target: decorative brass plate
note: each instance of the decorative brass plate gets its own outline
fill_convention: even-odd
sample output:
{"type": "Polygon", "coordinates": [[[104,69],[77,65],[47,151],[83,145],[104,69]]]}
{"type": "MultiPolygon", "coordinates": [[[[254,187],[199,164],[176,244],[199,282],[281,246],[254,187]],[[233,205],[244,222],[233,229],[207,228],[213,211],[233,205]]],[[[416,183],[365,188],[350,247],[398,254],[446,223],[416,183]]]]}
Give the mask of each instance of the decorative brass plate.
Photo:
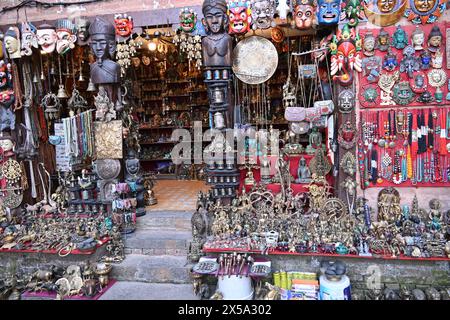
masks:
{"type": "Polygon", "coordinates": [[[248,84],[259,84],[263,83],[272,77],[276,70],[278,65],[278,54],[276,49],[272,42],[265,38],[257,36],[251,36],[239,42],[233,52],[233,60],[232,67],[233,71],[240,80],[248,84]]]}

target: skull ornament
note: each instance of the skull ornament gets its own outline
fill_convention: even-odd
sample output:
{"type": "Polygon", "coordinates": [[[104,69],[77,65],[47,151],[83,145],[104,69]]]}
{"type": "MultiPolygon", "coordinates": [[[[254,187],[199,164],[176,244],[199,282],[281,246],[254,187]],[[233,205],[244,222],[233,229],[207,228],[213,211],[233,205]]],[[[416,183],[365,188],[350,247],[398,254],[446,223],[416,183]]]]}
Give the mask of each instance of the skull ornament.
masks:
{"type": "Polygon", "coordinates": [[[38,45],[36,31],[37,31],[36,27],[32,24],[28,22],[23,22],[21,26],[22,40],[21,46],[22,52],[21,50],[21,55],[26,56],[31,56],[32,54],[32,48],[38,48],[38,45]]]}
{"type": "Polygon", "coordinates": [[[229,34],[243,34],[247,33],[250,29],[252,19],[249,1],[233,0],[228,3],[228,9],[227,13],[229,18],[229,34]]]}
{"type": "Polygon", "coordinates": [[[275,26],[273,19],[275,12],[275,0],[251,0],[250,9],[251,9],[252,19],[253,24],[252,27],[254,30],[259,29],[267,29],[275,26]]]}
{"type": "Polygon", "coordinates": [[[133,28],[133,21],[132,17],[125,14],[118,14],[114,15],[114,21],[116,33],[119,36],[123,37],[127,37],[131,35],[133,28]]]}
{"type": "Polygon", "coordinates": [[[338,103],[339,109],[341,113],[348,113],[352,111],[354,107],[355,103],[355,95],[353,91],[348,89],[346,89],[341,91],[338,97],[338,103]]]}
{"type": "Polygon", "coordinates": [[[319,25],[334,25],[338,23],[340,19],[341,9],[341,0],[318,0],[317,17],[319,25]]]}
{"type": "Polygon", "coordinates": [[[341,85],[346,86],[350,85],[353,80],[353,69],[360,73],[362,70],[362,62],[360,54],[361,48],[361,41],[358,34],[356,33],[354,28],[350,29],[347,24],[343,28],[338,30],[337,35],[334,36],[330,44],[331,58],[331,74],[334,80],[339,81],[341,85]]]}
{"type": "Polygon", "coordinates": [[[316,9],[314,0],[298,0],[294,2],[294,19],[296,28],[301,29],[299,30],[312,28],[313,24],[315,24],[316,17],[315,14],[316,9]]]}
{"type": "Polygon", "coordinates": [[[51,53],[55,50],[57,38],[57,34],[55,29],[52,25],[44,24],[39,26],[36,33],[37,35],[38,43],[41,47],[42,51],[46,53],[51,53]]]}
{"type": "Polygon", "coordinates": [[[76,27],[70,20],[66,19],[61,19],[57,21],[56,26],[57,41],[56,42],[56,51],[62,55],[66,53],[75,47],[75,43],[77,39],[76,32],[76,27]]]}

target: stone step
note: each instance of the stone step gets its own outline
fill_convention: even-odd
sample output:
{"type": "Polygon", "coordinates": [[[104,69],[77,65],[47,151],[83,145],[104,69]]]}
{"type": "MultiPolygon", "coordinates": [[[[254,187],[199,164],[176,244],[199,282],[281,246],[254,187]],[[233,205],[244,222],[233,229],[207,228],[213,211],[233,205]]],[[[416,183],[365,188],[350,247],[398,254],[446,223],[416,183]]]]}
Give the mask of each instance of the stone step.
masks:
{"type": "Polygon", "coordinates": [[[118,281],[106,292],[101,296],[99,300],[198,300],[199,298],[194,295],[192,284],[180,284],[158,283],[148,283],[129,281],[118,281]]]}
{"type": "Polygon", "coordinates": [[[140,230],[156,230],[179,231],[191,231],[191,222],[192,212],[184,211],[173,211],[167,212],[155,211],[153,212],[149,211],[146,215],[137,219],[137,228],[140,230]]]}
{"type": "Polygon", "coordinates": [[[129,254],[121,264],[114,264],[111,274],[111,277],[120,281],[128,281],[152,283],[180,283],[184,284],[191,283],[191,280],[189,271],[193,264],[188,264],[186,257],[178,256],[154,256],[139,254],[129,254]]]}
{"type": "Polygon", "coordinates": [[[134,233],[130,234],[124,236],[124,240],[126,253],[151,254],[157,255],[168,254],[186,254],[192,236],[190,231],[176,231],[154,230],[141,230],[137,229],[134,233]]]}

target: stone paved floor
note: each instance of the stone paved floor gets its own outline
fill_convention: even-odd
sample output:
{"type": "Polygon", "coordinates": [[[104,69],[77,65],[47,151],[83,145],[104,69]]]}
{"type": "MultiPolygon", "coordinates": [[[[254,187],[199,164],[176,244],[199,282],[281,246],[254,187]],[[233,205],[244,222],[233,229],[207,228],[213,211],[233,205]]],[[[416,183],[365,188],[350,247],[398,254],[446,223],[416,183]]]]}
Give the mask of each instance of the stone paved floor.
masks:
{"type": "Polygon", "coordinates": [[[209,188],[204,181],[195,181],[173,180],[158,180],[154,188],[155,195],[159,203],[153,206],[147,207],[147,211],[163,211],[167,210],[178,211],[191,211],[195,210],[197,194],[200,191],[206,192],[209,188]]]}

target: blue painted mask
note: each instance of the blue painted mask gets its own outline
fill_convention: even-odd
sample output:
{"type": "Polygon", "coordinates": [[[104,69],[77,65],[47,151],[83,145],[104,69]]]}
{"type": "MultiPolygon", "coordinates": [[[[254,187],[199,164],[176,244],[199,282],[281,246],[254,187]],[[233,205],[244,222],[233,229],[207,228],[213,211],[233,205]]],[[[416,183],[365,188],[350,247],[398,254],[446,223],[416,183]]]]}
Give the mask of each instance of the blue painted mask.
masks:
{"type": "Polygon", "coordinates": [[[340,19],[341,7],[341,0],[318,0],[318,6],[317,17],[319,25],[334,25],[338,23],[340,19]]]}

